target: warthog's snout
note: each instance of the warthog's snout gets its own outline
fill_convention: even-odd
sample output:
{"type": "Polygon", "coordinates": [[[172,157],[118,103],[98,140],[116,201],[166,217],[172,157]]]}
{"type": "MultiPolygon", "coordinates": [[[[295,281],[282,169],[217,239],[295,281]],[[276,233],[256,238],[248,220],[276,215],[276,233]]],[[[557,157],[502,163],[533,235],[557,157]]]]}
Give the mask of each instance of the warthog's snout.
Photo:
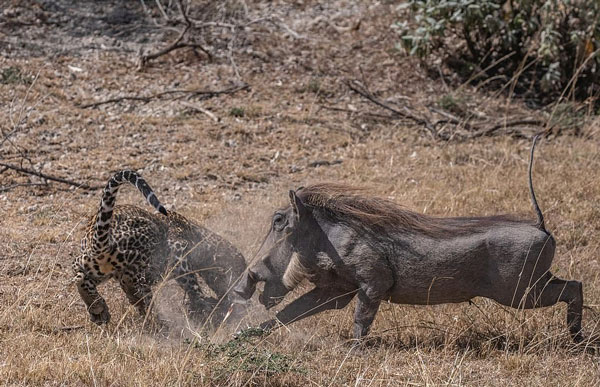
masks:
{"type": "Polygon", "coordinates": [[[248,269],[243,275],[239,283],[235,286],[233,290],[236,295],[246,300],[252,297],[252,296],[255,291],[257,282],[256,276],[248,269]]]}

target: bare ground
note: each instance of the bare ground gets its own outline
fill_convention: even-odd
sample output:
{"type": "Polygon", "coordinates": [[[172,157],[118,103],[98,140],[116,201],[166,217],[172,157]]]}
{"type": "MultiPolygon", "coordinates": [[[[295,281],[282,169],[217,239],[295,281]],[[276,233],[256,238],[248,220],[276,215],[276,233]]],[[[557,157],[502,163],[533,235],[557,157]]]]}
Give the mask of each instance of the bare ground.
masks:
{"type": "MultiPolygon", "coordinates": [[[[410,208],[437,215],[532,214],[525,178],[530,139],[506,135],[463,142],[435,140],[413,122],[388,118],[389,114],[351,92],[345,82],[357,78],[386,103],[423,113],[444,95],[460,95],[467,107],[484,117],[507,118],[517,114],[539,117],[546,113],[528,110],[524,103],[464,86],[458,88],[452,79],[430,79],[420,64],[394,49],[394,7],[386,2],[253,2],[244,9],[243,2],[228,1],[192,16],[207,23],[198,39],[213,53],[213,59],[189,49],[178,50],[149,63],[143,71],[137,71],[138,54],[168,44],[178,33],[155,25],[138,2],[7,2],[0,15],[1,129],[0,162],[95,186],[104,184],[112,172],[128,167],[140,170],[168,208],[172,208],[207,225],[236,244],[250,261],[257,250],[273,208],[285,203],[288,189],[318,181],[342,181],[370,187],[373,193],[388,196],[410,208]],[[244,82],[250,87],[228,95],[212,96],[176,93],[147,102],[131,100],[84,109],[81,105],[121,96],[149,96],[172,90],[223,91],[244,82]],[[243,29],[218,26],[233,20],[248,24],[243,29]]],[[[600,170],[598,125],[592,119],[575,135],[567,131],[540,144],[533,177],[541,206],[559,245],[553,269],[558,276],[584,281],[584,329],[589,339],[581,346],[572,345],[565,330],[565,305],[535,311],[509,310],[483,298],[469,304],[424,307],[383,305],[372,329],[372,344],[359,351],[349,351],[353,307],[312,317],[264,338],[242,338],[227,345],[231,332],[206,333],[188,324],[176,302],[179,291],[168,284],[158,298],[158,313],[171,320],[174,328],[166,335],[136,315],[115,285],[102,287],[114,320],[103,329],[88,322],[85,309],[70,281],[70,262],[77,250],[83,220],[98,205],[99,193],[0,168],[0,380],[10,385],[70,384],[129,385],[201,384],[212,385],[600,385],[600,365],[596,347],[600,320],[600,170]]],[[[138,193],[124,188],[118,201],[143,205],[138,193]]],[[[271,313],[257,307],[251,318],[261,320],[271,313]]],[[[151,8],[155,21],[162,21],[158,9],[151,8]]]]}

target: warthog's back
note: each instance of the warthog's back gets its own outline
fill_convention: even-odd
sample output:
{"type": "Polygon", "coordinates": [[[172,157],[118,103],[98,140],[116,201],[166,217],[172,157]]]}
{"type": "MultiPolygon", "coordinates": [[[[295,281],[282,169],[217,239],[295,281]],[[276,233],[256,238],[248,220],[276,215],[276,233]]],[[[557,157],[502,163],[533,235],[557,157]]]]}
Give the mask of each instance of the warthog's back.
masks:
{"type": "Polygon", "coordinates": [[[491,217],[479,227],[452,237],[448,236],[441,239],[421,234],[399,235],[394,243],[393,253],[389,258],[395,278],[390,296],[394,302],[413,304],[433,304],[466,301],[478,295],[492,298],[505,297],[499,293],[513,294],[517,287],[527,286],[539,279],[549,270],[554,252],[554,242],[552,237],[529,223],[522,221],[494,221],[491,217]]]}

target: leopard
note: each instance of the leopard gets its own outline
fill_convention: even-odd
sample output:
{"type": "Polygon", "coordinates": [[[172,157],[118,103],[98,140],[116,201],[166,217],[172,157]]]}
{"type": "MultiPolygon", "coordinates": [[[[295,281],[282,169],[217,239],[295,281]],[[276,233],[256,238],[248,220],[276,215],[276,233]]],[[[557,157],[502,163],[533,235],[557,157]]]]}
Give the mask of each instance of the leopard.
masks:
{"type": "Polygon", "coordinates": [[[235,303],[229,292],[246,268],[245,258],[239,250],[229,241],[192,220],[172,210],[167,211],[143,177],[133,170],[121,170],[110,178],[103,190],[100,205],[97,211],[90,215],[81,242],[80,251],[73,261],[74,281],[92,322],[100,325],[109,323],[111,317],[107,303],[98,291],[98,286],[110,279],[116,280],[130,302],[142,316],[146,316],[152,304],[152,286],[160,281],[174,279],[183,290],[190,315],[226,317],[235,303]],[[120,186],[127,183],[136,187],[157,213],[129,204],[115,205],[117,194],[120,186]],[[198,276],[211,289],[215,296],[203,293],[198,276]]]}

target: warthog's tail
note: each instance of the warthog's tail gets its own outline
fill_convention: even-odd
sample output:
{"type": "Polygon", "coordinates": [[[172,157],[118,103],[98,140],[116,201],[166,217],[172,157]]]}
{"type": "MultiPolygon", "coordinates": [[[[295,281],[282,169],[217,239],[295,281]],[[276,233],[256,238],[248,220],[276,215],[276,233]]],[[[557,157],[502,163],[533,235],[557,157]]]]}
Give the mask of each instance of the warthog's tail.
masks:
{"type": "Polygon", "coordinates": [[[537,134],[534,138],[530,154],[530,157],[528,169],[528,178],[530,194],[533,206],[537,216],[537,222],[536,227],[545,232],[548,233],[545,227],[544,218],[541,210],[536,199],[532,181],[532,172],[534,153],[535,148],[537,141],[541,134],[537,134]]]}
{"type": "Polygon", "coordinates": [[[123,170],[115,174],[108,182],[104,189],[100,207],[98,211],[93,238],[94,250],[100,252],[105,251],[109,246],[109,238],[111,221],[117,193],[120,185],[128,182],[137,188],[151,205],[163,215],[167,215],[167,211],[161,204],[151,188],[139,174],[130,170],[123,170]]]}

